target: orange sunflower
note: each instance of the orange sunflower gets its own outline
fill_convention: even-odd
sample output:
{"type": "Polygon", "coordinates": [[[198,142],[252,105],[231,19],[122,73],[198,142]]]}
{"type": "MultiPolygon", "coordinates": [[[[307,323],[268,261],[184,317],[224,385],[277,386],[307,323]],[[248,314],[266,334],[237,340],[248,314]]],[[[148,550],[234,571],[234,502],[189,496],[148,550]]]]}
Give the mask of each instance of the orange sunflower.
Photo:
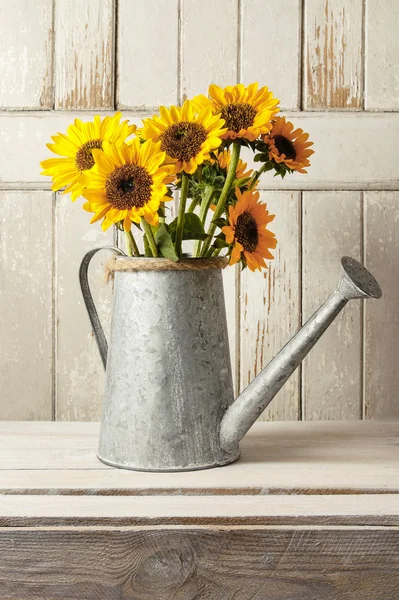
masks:
{"type": "Polygon", "coordinates": [[[103,219],[102,226],[103,230],[107,230],[111,225],[122,222],[125,231],[130,231],[132,222],[139,223],[142,217],[153,226],[157,225],[159,220],[158,212],[161,202],[166,202],[172,200],[167,194],[166,183],[170,182],[171,176],[174,172],[174,165],[164,165],[165,153],[160,150],[160,143],[155,143],[149,140],[141,145],[139,138],[135,138],[131,144],[112,145],[104,140],[102,150],[93,150],[95,165],[86,176],[85,183],[86,187],[81,194],[89,201],[82,207],[89,212],[96,213],[90,223],[103,219]]]}
{"type": "Polygon", "coordinates": [[[274,259],[273,255],[268,250],[273,249],[277,246],[277,241],[274,234],[266,228],[267,224],[274,219],[274,215],[270,215],[268,210],[266,204],[259,202],[259,192],[246,191],[242,193],[237,187],[236,194],[238,201],[235,206],[229,206],[229,225],[222,228],[227,244],[234,244],[231,254],[230,265],[235,265],[242,257],[242,253],[248,268],[252,271],[267,267],[264,259],[274,259]]]}
{"type": "Polygon", "coordinates": [[[60,157],[47,159],[40,163],[44,171],[40,174],[52,177],[52,190],[57,191],[65,187],[63,193],[70,193],[73,202],[81,195],[84,188],[83,181],[86,174],[94,165],[93,150],[102,148],[103,141],[107,141],[112,144],[123,143],[136,129],[136,125],[129,125],[127,121],[120,122],[122,113],[118,112],[112,116],[106,116],[103,120],[97,114],[91,122],[83,122],[79,119],[75,119],[74,123],[69,126],[66,134],[60,133],[52,137],[53,143],[47,144],[48,148],[60,157]]]}
{"type": "Polygon", "coordinates": [[[308,141],[309,135],[299,128],[294,130],[294,125],[283,117],[277,117],[273,122],[273,126],[269,134],[264,136],[263,141],[269,146],[269,158],[277,163],[283,163],[290,169],[302,173],[306,173],[305,167],[310,166],[309,157],[315,152],[309,147],[313,145],[313,142],[308,141]]]}
{"type": "Polygon", "coordinates": [[[280,110],[277,106],[279,102],[266,87],[258,88],[258,83],[253,83],[246,87],[242,83],[234,86],[228,86],[223,89],[213,83],[209,88],[209,99],[202,95],[195,97],[192,102],[197,108],[211,105],[213,114],[217,114],[223,119],[228,130],[223,136],[224,139],[244,138],[253,142],[260,135],[267,133],[271,127],[271,118],[280,110]]]}

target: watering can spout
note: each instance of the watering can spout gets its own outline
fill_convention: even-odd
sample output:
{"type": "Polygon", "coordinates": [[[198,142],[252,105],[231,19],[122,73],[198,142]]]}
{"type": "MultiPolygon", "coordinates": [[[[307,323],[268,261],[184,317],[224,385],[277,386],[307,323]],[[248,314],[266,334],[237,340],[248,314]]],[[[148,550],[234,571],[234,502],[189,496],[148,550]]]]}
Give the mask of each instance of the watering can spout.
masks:
{"type": "Polygon", "coordinates": [[[229,451],[236,446],[295,370],[350,299],[380,298],[382,294],[378,283],[366,268],[351,257],[343,257],[341,261],[342,269],[338,287],[319,309],[272,360],[227,410],[222,420],[220,432],[220,444],[224,450],[229,451]]]}

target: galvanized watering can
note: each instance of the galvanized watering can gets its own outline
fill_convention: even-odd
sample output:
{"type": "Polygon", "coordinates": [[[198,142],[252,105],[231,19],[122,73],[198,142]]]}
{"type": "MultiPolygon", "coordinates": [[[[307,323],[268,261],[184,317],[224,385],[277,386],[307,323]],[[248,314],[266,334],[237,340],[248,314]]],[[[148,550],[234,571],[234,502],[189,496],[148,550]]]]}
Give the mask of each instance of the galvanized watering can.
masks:
{"type": "Polygon", "coordinates": [[[90,292],[87,275],[90,260],[100,248],[91,251],[85,255],[80,268],[80,279],[83,295],[106,372],[106,379],[98,457],[104,463],[121,468],[149,471],[178,471],[202,469],[225,465],[239,458],[239,442],[349,300],[359,298],[381,298],[381,289],[373,276],[357,261],[348,257],[342,258],[342,273],[337,289],[239,397],[234,401],[222,277],[223,259],[184,259],[176,263],[163,259],[135,258],[127,257],[117,248],[107,247],[118,255],[113,262],[115,282],[111,333],[109,349],[90,292]]]}

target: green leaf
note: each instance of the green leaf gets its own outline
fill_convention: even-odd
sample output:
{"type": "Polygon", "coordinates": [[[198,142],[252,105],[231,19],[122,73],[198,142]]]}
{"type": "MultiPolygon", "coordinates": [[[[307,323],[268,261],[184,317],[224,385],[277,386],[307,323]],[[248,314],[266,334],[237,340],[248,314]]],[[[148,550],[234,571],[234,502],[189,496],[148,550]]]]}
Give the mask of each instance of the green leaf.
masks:
{"type": "Polygon", "coordinates": [[[243,178],[235,179],[233,182],[232,187],[237,187],[241,188],[247,184],[250,180],[250,177],[245,177],[247,178],[243,178]]]}
{"type": "Polygon", "coordinates": [[[203,224],[197,214],[193,213],[186,213],[184,223],[183,235],[183,239],[204,239],[206,236],[203,224]]]}
{"type": "Polygon", "coordinates": [[[221,228],[225,226],[226,224],[226,223],[225,219],[219,218],[217,219],[213,219],[212,222],[216,224],[217,227],[221,228]]]}
{"type": "Polygon", "coordinates": [[[222,188],[225,182],[225,178],[222,176],[216,176],[213,182],[214,187],[218,188],[222,188]]]}
{"type": "Polygon", "coordinates": [[[213,246],[216,248],[225,248],[229,247],[229,245],[224,239],[217,237],[214,242],[213,246]]]}
{"type": "Polygon", "coordinates": [[[170,223],[169,223],[168,227],[168,231],[172,238],[172,240],[174,235],[175,235],[177,224],[177,218],[176,218],[170,223]]]}
{"type": "MultiPolygon", "coordinates": [[[[183,240],[204,240],[207,236],[204,229],[203,225],[199,217],[194,213],[186,213],[185,216],[183,234],[183,240]]],[[[177,218],[169,224],[168,229],[171,238],[174,243],[176,236],[177,218]]]]}
{"type": "Polygon", "coordinates": [[[170,235],[164,224],[161,224],[158,230],[155,235],[155,240],[162,256],[169,259],[174,261],[178,261],[179,259],[178,255],[177,255],[170,235]]]}

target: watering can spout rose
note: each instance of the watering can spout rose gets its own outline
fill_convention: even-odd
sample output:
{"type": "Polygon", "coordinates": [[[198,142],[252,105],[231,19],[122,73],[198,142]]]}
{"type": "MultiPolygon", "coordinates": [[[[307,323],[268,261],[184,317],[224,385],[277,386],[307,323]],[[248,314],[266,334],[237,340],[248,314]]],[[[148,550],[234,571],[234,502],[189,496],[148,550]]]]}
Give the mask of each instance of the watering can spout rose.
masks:
{"type": "MultiPolygon", "coordinates": [[[[380,298],[380,287],[368,270],[352,258],[344,257],[338,287],[319,309],[242,393],[234,401],[221,270],[226,263],[223,258],[202,259],[184,259],[178,262],[155,259],[138,259],[120,256],[109,262],[109,268],[115,279],[113,319],[109,351],[89,290],[87,276],[88,265],[96,249],[87,254],[81,265],[80,278],[83,294],[106,371],[106,385],[100,441],[99,458],[108,464],[139,470],[176,471],[208,468],[231,463],[239,457],[239,442],[350,299],[380,298]]],[[[121,251],[115,248],[107,248],[121,255],[121,251]]]]}

